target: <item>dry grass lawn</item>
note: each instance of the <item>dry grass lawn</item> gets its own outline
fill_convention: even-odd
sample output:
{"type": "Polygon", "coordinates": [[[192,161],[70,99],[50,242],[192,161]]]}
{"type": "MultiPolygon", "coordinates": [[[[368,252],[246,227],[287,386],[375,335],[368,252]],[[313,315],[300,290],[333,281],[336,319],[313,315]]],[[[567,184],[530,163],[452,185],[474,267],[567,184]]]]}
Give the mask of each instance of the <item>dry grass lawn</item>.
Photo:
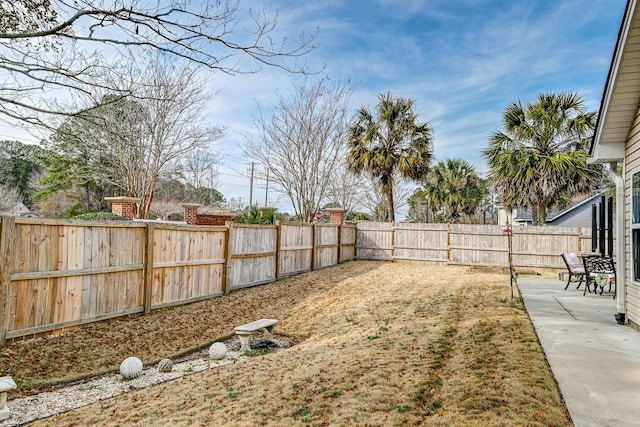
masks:
{"type": "Polygon", "coordinates": [[[418,425],[447,426],[572,426],[533,329],[522,305],[509,306],[509,276],[489,273],[471,273],[465,268],[428,266],[364,261],[353,262],[233,293],[228,296],[139,317],[92,326],[55,337],[19,342],[1,350],[2,375],[12,374],[24,390],[100,370],[113,369],[127,355],[138,355],[146,364],[200,346],[231,333],[234,326],[266,316],[280,319],[275,332],[301,338],[301,342],[293,347],[127,394],[38,422],[34,425],[208,425],[253,426],[263,425],[400,426],[418,425]],[[27,354],[36,351],[43,360],[32,372],[23,362],[33,363],[27,354]]]}

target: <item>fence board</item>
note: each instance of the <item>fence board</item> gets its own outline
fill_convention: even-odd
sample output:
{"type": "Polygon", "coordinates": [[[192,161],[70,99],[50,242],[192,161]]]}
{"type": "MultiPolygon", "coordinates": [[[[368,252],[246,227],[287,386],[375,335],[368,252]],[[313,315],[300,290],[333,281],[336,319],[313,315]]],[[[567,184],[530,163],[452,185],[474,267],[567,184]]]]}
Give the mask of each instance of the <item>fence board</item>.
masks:
{"type": "Polygon", "coordinates": [[[492,225],[481,226],[466,224],[454,224],[451,226],[450,241],[450,247],[449,262],[453,264],[477,266],[508,266],[508,241],[502,232],[502,226],[492,225]]]}
{"type": "Polygon", "coordinates": [[[338,264],[338,258],[340,245],[338,240],[339,234],[339,225],[335,224],[315,224],[315,253],[316,259],[314,264],[315,269],[319,269],[338,264]]]}
{"type": "Polygon", "coordinates": [[[225,256],[227,232],[227,227],[181,227],[156,224],[153,228],[153,239],[151,245],[153,253],[152,260],[152,269],[150,282],[151,292],[151,308],[164,307],[207,298],[222,294],[223,290],[223,271],[225,267],[225,256]]]}
{"type": "Polygon", "coordinates": [[[434,224],[402,223],[395,226],[394,251],[394,259],[406,261],[430,262],[446,264],[448,260],[448,228],[447,224],[434,224]]]}
{"type": "Polygon", "coordinates": [[[340,257],[339,262],[349,261],[355,259],[356,231],[355,224],[343,224],[340,228],[340,257]]]}
{"type": "Polygon", "coordinates": [[[4,322],[9,336],[19,336],[19,331],[47,331],[67,325],[90,322],[99,317],[110,316],[121,310],[137,310],[142,305],[139,296],[143,262],[141,255],[144,251],[137,245],[144,230],[140,227],[110,227],[111,223],[101,222],[58,221],[31,219],[15,219],[15,232],[8,262],[8,297],[6,303],[9,316],[4,322]],[[130,289],[124,296],[118,286],[119,277],[124,277],[130,289]],[[108,304],[120,300],[119,305],[115,306],[108,304]]]}
{"type": "Polygon", "coordinates": [[[356,250],[356,259],[386,260],[393,260],[394,250],[394,225],[391,223],[380,223],[364,221],[357,223],[356,250]]]}
{"type": "Polygon", "coordinates": [[[303,272],[309,271],[313,268],[314,228],[313,224],[308,223],[290,222],[277,222],[280,229],[280,234],[278,250],[278,272],[280,277],[296,274],[303,272]]]}
{"type": "Polygon", "coordinates": [[[229,268],[227,273],[228,290],[232,290],[276,281],[276,244],[278,231],[276,226],[250,225],[233,224],[230,230],[230,252],[228,256],[229,268]]]}
{"type": "Polygon", "coordinates": [[[10,267],[11,249],[13,246],[13,239],[15,232],[15,219],[11,217],[2,217],[0,220],[0,346],[4,346],[6,341],[6,335],[8,327],[15,316],[15,308],[12,312],[12,307],[15,307],[15,303],[11,304],[14,298],[11,292],[9,273],[10,267]]]}

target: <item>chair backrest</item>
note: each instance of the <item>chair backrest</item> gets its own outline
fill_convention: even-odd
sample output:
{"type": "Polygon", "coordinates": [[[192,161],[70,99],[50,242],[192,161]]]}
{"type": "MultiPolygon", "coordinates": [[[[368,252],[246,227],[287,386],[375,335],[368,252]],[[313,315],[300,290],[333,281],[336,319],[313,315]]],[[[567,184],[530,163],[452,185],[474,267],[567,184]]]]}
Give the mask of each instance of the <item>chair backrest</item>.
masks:
{"type": "Polygon", "coordinates": [[[573,253],[562,253],[561,255],[568,269],[571,270],[575,268],[582,268],[582,264],[575,253],[571,252],[573,253]]]}
{"type": "Polygon", "coordinates": [[[615,264],[613,258],[603,257],[596,255],[591,255],[589,256],[584,256],[582,257],[585,270],[588,274],[595,273],[615,273],[615,264]]]}

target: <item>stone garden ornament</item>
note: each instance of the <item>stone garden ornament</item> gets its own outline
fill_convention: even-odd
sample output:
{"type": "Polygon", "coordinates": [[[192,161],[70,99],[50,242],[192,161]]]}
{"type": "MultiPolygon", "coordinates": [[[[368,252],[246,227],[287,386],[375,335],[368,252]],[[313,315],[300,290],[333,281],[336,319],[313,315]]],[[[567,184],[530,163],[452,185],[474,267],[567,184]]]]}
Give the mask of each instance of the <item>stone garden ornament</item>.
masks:
{"type": "Polygon", "coordinates": [[[128,357],[121,363],[120,368],[120,373],[124,379],[132,379],[138,377],[142,371],[143,365],[142,361],[136,357],[128,357]]]}
{"type": "Polygon", "coordinates": [[[214,360],[219,360],[223,359],[226,355],[227,351],[227,348],[225,344],[221,342],[215,342],[210,346],[209,351],[209,357],[214,360]]]}
{"type": "Polygon", "coordinates": [[[161,373],[167,373],[172,371],[173,367],[173,363],[170,359],[166,358],[160,361],[157,366],[157,371],[161,373]]]}

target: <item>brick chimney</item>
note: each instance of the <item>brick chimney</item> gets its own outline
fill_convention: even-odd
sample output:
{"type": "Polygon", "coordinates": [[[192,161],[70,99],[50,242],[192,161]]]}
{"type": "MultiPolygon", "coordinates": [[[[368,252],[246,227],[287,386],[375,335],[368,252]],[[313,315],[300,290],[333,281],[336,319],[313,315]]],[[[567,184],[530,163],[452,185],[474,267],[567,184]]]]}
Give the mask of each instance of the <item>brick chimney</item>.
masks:
{"type": "Polygon", "coordinates": [[[126,218],[129,220],[133,220],[137,215],[137,204],[140,200],[139,198],[135,198],[122,196],[116,197],[105,197],[105,200],[111,203],[111,209],[112,213],[116,214],[126,218]]]}
{"type": "Polygon", "coordinates": [[[345,213],[346,215],[346,210],[341,208],[329,208],[325,209],[330,213],[330,219],[329,223],[332,224],[338,224],[342,225],[344,223],[345,213]]]}
{"type": "Polygon", "coordinates": [[[184,219],[187,224],[193,225],[198,224],[198,209],[203,205],[195,203],[184,203],[180,205],[184,208],[184,219]]]}

